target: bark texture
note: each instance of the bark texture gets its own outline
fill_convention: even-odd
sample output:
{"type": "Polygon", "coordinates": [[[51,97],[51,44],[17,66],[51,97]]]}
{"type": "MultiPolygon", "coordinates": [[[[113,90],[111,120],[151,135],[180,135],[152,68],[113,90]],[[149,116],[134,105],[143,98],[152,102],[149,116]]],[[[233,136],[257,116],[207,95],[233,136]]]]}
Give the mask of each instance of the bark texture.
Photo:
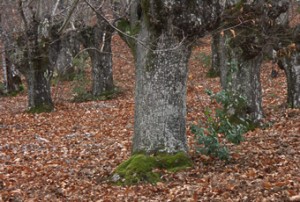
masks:
{"type": "Polygon", "coordinates": [[[114,88],[113,82],[112,65],[111,41],[113,30],[101,17],[98,17],[96,26],[86,27],[82,33],[82,40],[84,45],[87,50],[92,62],[92,93],[94,96],[98,96],[106,92],[112,91],[114,88]]]}
{"type": "Polygon", "coordinates": [[[221,84],[224,89],[231,91],[240,95],[247,99],[247,105],[244,116],[256,122],[261,120],[263,118],[262,103],[261,97],[262,95],[260,81],[260,68],[262,61],[264,52],[269,48],[267,44],[275,41],[273,36],[277,28],[276,20],[280,15],[288,10],[288,1],[260,1],[254,2],[250,1],[246,1],[238,3],[233,1],[228,1],[229,8],[226,11],[223,17],[226,25],[227,23],[228,27],[224,33],[224,41],[225,47],[222,47],[222,44],[214,51],[219,53],[225,51],[225,54],[219,57],[219,61],[222,65],[221,72],[221,84]],[[242,23],[239,19],[243,19],[242,23]]]}
{"type": "Polygon", "coordinates": [[[262,94],[260,80],[260,69],[263,58],[262,52],[258,53],[256,56],[249,58],[244,57],[241,53],[242,51],[237,47],[233,48],[229,45],[225,45],[225,62],[221,70],[221,82],[223,89],[244,97],[247,101],[247,105],[243,114],[236,114],[238,115],[251,120],[258,121],[263,118],[262,104],[262,94]]]}
{"type": "Polygon", "coordinates": [[[212,56],[211,68],[210,68],[209,72],[211,76],[220,76],[221,72],[221,68],[223,65],[225,61],[224,60],[225,56],[224,55],[224,43],[225,43],[223,35],[219,32],[215,32],[217,33],[212,34],[212,40],[211,44],[212,56]]]}
{"type": "Polygon", "coordinates": [[[133,23],[140,23],[140,29],[137,34],[138,40],[135,53],[136,65],[135,114],[135,129],[133,141],[133,152],[157,153],[158,152],[175,153],[180,151],[187,152],[186,131],[185,121],[186,117],[186,91],[187,65],[191,50],[191,43],[196,37],[203,36],[207,30],[215,28],[218,24],[219,18],[222,8],[219,1],[200,1],[196,0],[185,2],[187,1],[151,0],[142,0],[135,6],[136,11],[131,10],[131,15],[138,13],[132,18],[138,17],[138,22],[130,22],[133,23]]]}
{"type": "Polygon", "coordinates": [[[286,75],[288,87],[287,92],[287,102],[291,108],[300,108],[300,25],[297,26],[297,27],[293,29],[292,36],[291,44],[288,46],[279,50],[277,53],[279,57],[279,62],[281,67],[283,67],[286,75]]]}
{"type": "Polygon", "coordinates": [[[20,0],[20,10],[23,17],[23,21],[25,26],[25,31],[17,38],[18,44],[18,48],[22,50],[17,65],[18,69],[25,75],[28,87],[28,103],[30,111],[35,112],[51,111],[54,107],[51,95],[50,87],[53,70],[52,65],[50,65],[50,57],[52,46],[51,40],[50,31],[49,19],[45,18],[38,18],[35,12],[30,18],[26,19],[24,14],[22,2],[20,0]]]}
{"type": "Polygon", "coordinates": [[[73,64],[73,58],[79,53],[80,49],[80,42],[78,38],[79,38],[77,32],[73,30],[67,33],[63,36],[61,38],[58,56],[58,58],[55,65],[59,76],[64,79],[69,80],[73,78],[76,72],[75,68],[73,64]]]}
{"type": "Polygon", "coordinates": [[[281,60],[281,61],[283,65],[287,80],[288,87],[287,92],[287,101],[288,105],[292,108],[300,108],[300,52],[296,52],[298,53],[293,53],[290,57],[286,57],[281,60]]]}

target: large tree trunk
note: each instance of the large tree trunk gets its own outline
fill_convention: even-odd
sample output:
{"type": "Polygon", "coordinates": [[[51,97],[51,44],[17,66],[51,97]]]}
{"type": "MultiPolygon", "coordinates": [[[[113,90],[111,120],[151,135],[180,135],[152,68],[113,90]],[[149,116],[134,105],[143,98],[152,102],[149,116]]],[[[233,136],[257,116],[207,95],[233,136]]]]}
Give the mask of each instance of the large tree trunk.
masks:
{"type": "Polygon", "coordinates": [[[241,50],[238,48],[233,48],[226,44],[224,49],[225,53],[225,61],[222,66],[221,71],[221,84],[223,89],[233,93],[236,95],[241,96],[245,98],[248,105],[244,107],[244,111],[235,115],[255,121],[259,121],[263,118],[262,103],[262,93],[260,81],[260,69],[263,58],[263,53],[258,53],[255,57],[247,58],[241,55],[241,50]]]}
{"type": "MultiPolygon", "coordinates": [[[[191,52],[190,47],[184,45],[173,50],[167,51],[152,51],[141,45],[138,45],[136,56],[137,56],[136,67],[136,86],[135,109],[135,133],[133,141],[133,152],[138,152],[142,151],[147,153],[162,152],[172,153],[180,151],[187,152],[186,131],[185,125],[186,109],[186,90],[187,68],[187,63],[191,52]]],[[[178,42],[174,36],[169,35],[169,33],[162,33],[157,40],[156,49],[167,49],[178,42]]],[[[153,33],[149,32],[146,27],[143,27],[143,33],[141,33],[139,39],[150,42],[150,38],[153,33]]]]}
{"type": "Polygon", "coordinates": [[[53,104],[51,96],[51,92],[50,88],[52,75],[53,71],[50,65],[49,56],[49,45],[50,44],[46,45],[38,41],[36,37],[28,42],[31,42],[28,50],[28,57],[26,58],[28,65],[26,71],[26,79],[28,86],[28,95],[29,109],[33,111],[33,112],[38,111],[36,112],[45,111],[51,111],[53,108],[53,104]]]}
{"type": "Polygon", "coordinates": [[[52,101],[50,88],[52,75],[53,71],[52,65],[50,65],[51,58],[50,55],[52,45],[48,35],[47,38],[38,31],[44,30],[36,15],[33,15],[29,22],[26,21],[21,2],[21,15],[23,16],[23,20],[25,24],[25,33],[18,38],[19,46],[24,48],[23,52],[23,56],[21,60],[21,64],[18,64],[20,70],[25,75],[28,87],[28,100],[29,110],[32,112],[48,112],[53,110],[54,106],[52,101]]]}
{"type": "Polygon", "coordinates": [[[87,49],[92,62],[92,93],[94,96],[98,96],[106,92],[112,91],[114,88],[113,82],[112,65],[111,39],[113,31],[111,27],[100,17],[98,17],[98,21],[95,26],[86,28],[83,32],[82,40],[84,45],[87,49]]]}
{"type": "Polygon", "coordinates": [[[186,88],[187,66],[191,50],[190,44],[196,37],[203,36],[206,31],[215,27],[218,21],[218,17],[221,12],[221,8],[218,1],[201,1],[195,0],[188,3],[182,1],[178,1],[170,3],[166,1],[151,1],[140,1],[140,4],[135,5],[135,11],[131,10],[132,19],[138,19],[138,22],[131,22],[131,28],[135,28],[130,33],[136,33],[136,29],[140,28],[138,34],[138,41],[134,50],[136,62],[135,114],[135,128],[133,142],[133,153],[137,152],[154,153],[164,152],[168,153],[187,152],[188,148],[186,140],[186,121],[186,88]]]}

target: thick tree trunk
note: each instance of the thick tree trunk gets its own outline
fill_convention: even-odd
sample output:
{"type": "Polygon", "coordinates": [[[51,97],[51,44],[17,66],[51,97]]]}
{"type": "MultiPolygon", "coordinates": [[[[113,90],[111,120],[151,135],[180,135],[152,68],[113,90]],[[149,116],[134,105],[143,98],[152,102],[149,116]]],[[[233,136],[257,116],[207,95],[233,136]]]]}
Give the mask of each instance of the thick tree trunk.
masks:
{"type": "Polygon", "coordinates": [[[34,64],[33,69],[31,69],[27,72],[26,81],[27,79],[28,89],[28,93],[29,109],[35,111],[51,111],[53,108],[53,104],[51,96],[50,85],[51,72],[50,72],[46,69],[48,68],[42,67],[42,65],[34,64]]]}
{"type": "Polygon", "coordinates": [[[226,57],[225,63],[221,69],[221,82],[223,89],[234,93],[235,94],[246,98],[247,106],[245,107],[245,111],[241,114],[237,114],[238,116],[242,116],[243,118],[247,118],[254,121],[258,121],[263,118],[262,103],[262,93],[260,81],[260,69],[264,54],[260,53],[254,57],[250,58],[246,58],[240,54],[241,50],[238,48],[231,48],[227,43],[224,48],[226,57]]]}
{"type": "Polygon", "coordinates": [[[49,38],[39,36],[39,27],[40,23],[36,19],[34,15],[32,20],[31,20],[27,31],[21,40],[26,40],[22,42],[25,47],[23,53],[24,55],[22,64],[21,64],[23,71],[25,75],[28,87],[28,98],[29,110],[32,112],[48,112],[53,110],[54,106],[52,101],[50,88],[53,69],[51,63],[51,45],[49,38]]]}
{"type": "MultiPolygon", "coordinates": [[[[186,90],[187,68],[187,63],[191,52],[190,48],[184,45],[174,50],[166,51],[152,51],[139,44],[137,50],[136,73],[136,86],[135,109],[135,132],[133,142],[133,152],[143,152],[150,153],[161,152],[174,153],[180,151],[187,152],[187,145],[185,133],[186,131],[185,125],[186,109],[186,90]]],[[[178,42],[175,38],[167,33],[162,33],[158,39],[156,49],[167,49],[178,42]]],[[[143,27],[143,32],[139,38],[150,42],[151,33],[143,27]]]]}
{"type": "Polygon", "coordinates": [[[101,19],[98,19],[98,23],[93,27],[88,27],[83,33],[83,37],[82,37],[84,45],[87,49],[92,62],[92,93],[94,96],[98,96],[106,92],[112,91],[114,88],[113,82],[112,63],[111,40],[113,31],[109,25],[101,19]]]}
{"type": "Polygon", "coordinates": [[[31,42],[28,51],[28,57],[26,58],[28,65],[26,71],[26,79],[28,86],[28,95],[29,109],[35,112],[51,111],[54,108],[51,96],[51,92],[50,88],[52,75],[53,71],[50,64],[49,55],[49,46],[48,42],[42,43],[44,42],[38,42],[36,37],[34,37],[31,42]]]}
{"type": "Polygon", "coordinates": [[[199,36],[203,36],[206,31],[215,27],[218,23],[218,17],[221,12],[221,7],[218,1],[201,1],[195,0],[187,2],[181,1],[172,2],[166,1],[139,1],[139,4],[134,4],[133,9],[130,11],[132,19],[137,19],[137,21],[131,22],[131,28],[130,33],[135,34],[138,27],[139,29],[137,36],[136,49],[134,50],[136,62],[135,114],[135,128],[133,142],[133,153],[139,152],[152,153],[164,152],[168,153],[187,152],[188,148],[186,138],[185,130],[186,118],[186,89],[187,67],[188,61],[191,51],[191,45],[193,40],[199,36]]]}

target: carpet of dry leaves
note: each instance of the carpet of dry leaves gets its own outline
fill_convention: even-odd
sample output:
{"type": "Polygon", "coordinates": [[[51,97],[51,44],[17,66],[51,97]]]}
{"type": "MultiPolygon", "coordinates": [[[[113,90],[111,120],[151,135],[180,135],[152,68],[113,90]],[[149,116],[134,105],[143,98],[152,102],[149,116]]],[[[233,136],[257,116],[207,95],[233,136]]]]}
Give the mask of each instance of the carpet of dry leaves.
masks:
{"type": "MultiPolygon", "coordinates": [[[[127,159],[130,155],[134,121],[134,68],[133,59],[125,44],[120,40],[118,36],[114,36],[113,42],[114,60],[114,74],[115,84],[122,89],[122,93],[112,100],[81,103],[70,102],[73,96],[72,88],[75,83],[69,82],[60,82],[53,85],[53,95],[55,103],[55,111],[51,113],[29,114],[25,112],[27,105],[27,98],[25,92],[15,97],[0,97],[0,201],[144,201],[283,201],[296,200],[300,193],[300,111],[295,109],[288,109],[286,105],[286,84],[284,72],[280,70],[277,78],[270,78],[272,63],[265,63],[262,68],[263,104],[265,115],[265,123],[270,124],[267,128],[254,130],[245,135],[246,139],[241,145],[235,146],[229,145],[232,155],[232,161],[227,164],[221,161],[204,156],[197,155],[194,151],[194,139],[189,130],[187,134],[190,148],[190,155],[194,162],[194,167],[178,173],[165,173],[162,177],[162,182],[153,185],[147,184],[125,187],[114,186],[108,183],[108,178],[118,164],[127,159]]],[[[211,102],[209,98],[205,93],[205,89],[211,89],[215,92],[220,91],[219,78],[210,79],[206,77],[207,67],[199,58],[200,52],[210,55],[209,39],[204,39],[198,47],[194,49],[189,65],[187,129],[191,124],[204,119],[204,111],[206,107],[214,108],[215,103],[211,102]]]]}

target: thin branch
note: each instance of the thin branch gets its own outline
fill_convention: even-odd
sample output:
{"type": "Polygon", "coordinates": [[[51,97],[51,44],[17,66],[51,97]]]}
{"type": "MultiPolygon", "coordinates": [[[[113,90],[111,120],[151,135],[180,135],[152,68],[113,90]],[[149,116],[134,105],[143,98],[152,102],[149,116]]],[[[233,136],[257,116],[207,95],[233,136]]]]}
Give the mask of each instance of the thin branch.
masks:
{"type": "Polygon", "coordinates": [[[183,43],[186,39],[186,37],[185,37],[179,42],[177,46],[167,49],[154,50],[152,49],[143,42],[139,40],[135,37],[128,34],[124,32],[115,26],[100,13],[98,11],[95,7],[88,2],[88,0],[84,0],[93,11],[100,17],[110,26],[114,29],[127,37],[132,39],[134,40],[145,48],[153,52],[159,52],[172,51],[177,49],[182,46],[183,43]]]}
{"type": "Polygon", "coordinates": [[[51,18],[53,21],[53,16],[55,16],[56,11],[60,2],[60,0],[57,0],[55,4],[52,12],[51,18]]]}
{"type": "Polygon", "coordinates": [[[79,2],[79,0],[75,0],[70,10],[69,11],[68,15],[65,20],[62,26],[58,31],[59,34],[64,30],[69,22],[74,11],[77,6],[77,5],[79,2]]]}

